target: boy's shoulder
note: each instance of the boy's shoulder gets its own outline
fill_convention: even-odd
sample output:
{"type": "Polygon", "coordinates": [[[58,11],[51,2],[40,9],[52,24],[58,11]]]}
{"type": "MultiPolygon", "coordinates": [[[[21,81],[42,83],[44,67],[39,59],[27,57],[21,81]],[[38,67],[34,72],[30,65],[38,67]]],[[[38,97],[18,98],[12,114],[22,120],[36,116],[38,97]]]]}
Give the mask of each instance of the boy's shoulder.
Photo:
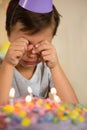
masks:
{"type": "Polygon", "coordinates": [[[40,62],[37,66],[41,68],[47,68],[47,66],[45,62],[40,62]]]}
{"type": "Polygon", "coordinates": [[[50,70],[48,66],[47,66],[45,62],[40,62],[37,67],[41,69],[42,70],[49,72],[50,70]]]}

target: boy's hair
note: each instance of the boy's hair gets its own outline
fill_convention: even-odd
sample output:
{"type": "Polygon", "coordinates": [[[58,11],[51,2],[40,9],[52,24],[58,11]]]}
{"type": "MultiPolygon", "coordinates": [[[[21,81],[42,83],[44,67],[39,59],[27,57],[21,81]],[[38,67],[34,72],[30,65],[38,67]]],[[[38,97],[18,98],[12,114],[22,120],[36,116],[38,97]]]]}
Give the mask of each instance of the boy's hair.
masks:
{"type": "Polygon", "coordinates": [[[56,34],[57,28],[60,22],[60,15],[56,9],[54,5],[53,6],[53,11],[49,13],[41,14],[42,13],[37,13],[26,10],[20,6],[18,5],[19,1],[20,0],[10,0],[7,10],[6,15],[6,27],[7,33],[9,36],[12,30],[12,27],[18,22],[22,23],[22,24],[24,27],[22,31],[30,31],[32,35],[33,34],[36,33],[52,25],[52,24],[54,25],[53,36],[56,34]]]}

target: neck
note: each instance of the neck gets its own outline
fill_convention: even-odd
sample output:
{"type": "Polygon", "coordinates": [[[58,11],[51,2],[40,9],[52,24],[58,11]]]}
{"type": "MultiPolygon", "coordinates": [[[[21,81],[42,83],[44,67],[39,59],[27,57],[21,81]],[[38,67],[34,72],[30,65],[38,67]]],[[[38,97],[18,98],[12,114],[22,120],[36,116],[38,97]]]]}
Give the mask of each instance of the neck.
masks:
{"type": "Polygon", "coordinates": [[[36,68],[37,67],[25,68],[19,65],[15,68],[22,74],[20,75],[24,75],[22,76],[26,78],[26,79],[30,79],[33,75],[36,68]]]}

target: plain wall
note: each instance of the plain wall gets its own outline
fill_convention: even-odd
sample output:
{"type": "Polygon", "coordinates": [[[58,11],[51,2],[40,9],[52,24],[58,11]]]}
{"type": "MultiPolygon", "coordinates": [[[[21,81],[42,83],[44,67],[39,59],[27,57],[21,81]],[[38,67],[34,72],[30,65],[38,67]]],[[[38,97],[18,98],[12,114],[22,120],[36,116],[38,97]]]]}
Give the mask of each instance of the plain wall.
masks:
{"type": "MultiPolygon", "coordinates": [[[[87,0],[53,0],[53,1],[57,8],[60,14],[62,15],[60,24],[56,35],[54,38],[53,43],[55,46],[56,47],[60,63],[63,69],[71,83],[79,99],[80,103],[82,103],[87,106],[87,67],[87,62],[86,58],[87,54],[87,16],[87,0]]],[[[7,0],[3,0],[2,7],[0,3],[0,44],[3,44],[7,42],[6,32],[4,28],[5,20],[5,1],[9,1],[7,0]]]]}
{"type": "Polygon", "coordinates": [[[53,0],[60,14],[62,15],[60,25],[56,37],[55,35],[54,43],[57,49],[58,54],[60,62],[63,68],[74,89],[75,90],[80,102],[86,105],[87,107],[87,0],[53,0]]]}

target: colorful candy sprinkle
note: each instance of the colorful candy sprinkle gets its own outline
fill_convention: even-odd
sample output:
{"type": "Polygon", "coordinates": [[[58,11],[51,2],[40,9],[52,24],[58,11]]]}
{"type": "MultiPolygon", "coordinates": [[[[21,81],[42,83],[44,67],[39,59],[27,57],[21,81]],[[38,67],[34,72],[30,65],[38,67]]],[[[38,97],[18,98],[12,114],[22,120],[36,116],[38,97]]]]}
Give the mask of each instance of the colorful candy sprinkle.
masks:
{"type": "Polygon", "coordinates": [[[47,99],[33,98],[32,101],[27,103],[24,98],[20,98],[20,101],[19,99],[15,101],[14,106],[12,106],[8,104],[4,105],[5,106],[0,106],[0,128],[6,128],[8,125],[14,127],[18,125],[20,125],[24,127],[29,127],[29,126],[37,123],[50,122],[55,124],[62,120],[71,120],[72,124],[75,125],[79,125],[80,122],[85,122],[85,121],[87,114],[87,108],[85,107],[81,104],[74,105],[72,104],[63,103],[59,104],[54,102],[53,100],[47,99]]]}

